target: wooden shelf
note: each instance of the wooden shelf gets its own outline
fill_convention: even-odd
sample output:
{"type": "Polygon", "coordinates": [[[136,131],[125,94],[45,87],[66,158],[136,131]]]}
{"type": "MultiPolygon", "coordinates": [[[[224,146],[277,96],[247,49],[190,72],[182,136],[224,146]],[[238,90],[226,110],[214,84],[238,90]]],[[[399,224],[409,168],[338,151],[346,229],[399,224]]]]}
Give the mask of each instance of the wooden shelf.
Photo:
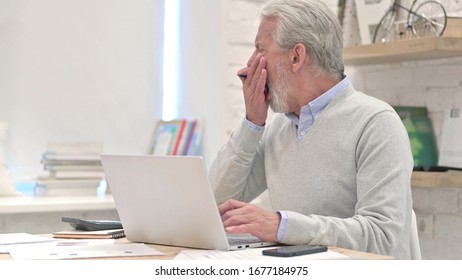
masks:
{"type": "Polygon", "coordinates": [[[462,188],[462,171],[433,172],[415,171],[412,174],[411,185],[412,187],[431,188],[462,188]]]}
{"type": "Polygon", "coordinates": [[[391,42],[348,47],[344,48],[344,60],[346,65],[360,65],[386,63],[432,59],[456,57],[462,57],[462,38],[457,37],[431,37],[427,38],[410,39],[391,42]]]}

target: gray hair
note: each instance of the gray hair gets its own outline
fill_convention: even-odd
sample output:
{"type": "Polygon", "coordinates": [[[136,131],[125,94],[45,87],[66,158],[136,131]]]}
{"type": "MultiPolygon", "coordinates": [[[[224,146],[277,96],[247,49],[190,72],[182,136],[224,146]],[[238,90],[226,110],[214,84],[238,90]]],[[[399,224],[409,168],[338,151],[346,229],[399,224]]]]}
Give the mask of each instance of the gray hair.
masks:
{"type": "Polygon", "coordinates": [[[262,17],[274,17],[278,18],[278,23],[275,40],[284,51],[292,49],[295,45],[299,43],[303,44],[313,59],[315,73],[324,73],[340,79],[343,77],[344,66],[343,59],[343,38],[341,26],[336,16],[324,2],[316,0],[274,0],[264,6],[261,13],[262,17]]]}

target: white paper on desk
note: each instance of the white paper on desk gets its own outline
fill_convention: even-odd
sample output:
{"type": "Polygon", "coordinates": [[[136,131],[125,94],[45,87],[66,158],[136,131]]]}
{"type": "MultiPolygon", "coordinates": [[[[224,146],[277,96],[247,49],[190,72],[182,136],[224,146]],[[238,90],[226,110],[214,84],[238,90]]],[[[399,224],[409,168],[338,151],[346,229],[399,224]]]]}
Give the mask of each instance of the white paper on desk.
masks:
{"type": "Polygon", "coordinates": [[[275,260],[279,261],[284,260],[312,260],[335,259],[349,259],[349,257],[345,255],[338,253],[330,251],[312,254],[305,255],[286,258],[281,258],[269,256],[262,255],[262,250],[270,248],[259,248],[255,249],[250,249],[231,251],[205,250],[184,250],[179,253],[175,258],[175,260],[275,260]]]}
{"type": "Polygon", "coordinates": [[[446,110],[445,112],[442,131],[441,149],[440,149],[438,165],[443,166],[462,168],[462,118],[461,109],[452,109],[450,110],[446,110]]]}
{"type": "Polygon", "coordinates": [[[48,242],[52,242],[55,240],[52,238],[45,237],[24,233],[11,233],[7,234],[0,234],[0,253],[8,253],[10,247],[15,245],[22,244],[31,244],[48,242]]]}
{"type": "Polygon", "coordinates": [[[5,253],[9,253],[12,251],[18,251],[22,249],[20,248],[25,248],[33,250],[34,247],[43,248],[64,247],[75,246],[88,246],[93,245],[110,244],[114,244],[115,240],[113,239],[62,239],[50,238],[47,242],[29,243],[18,243],[5,246],[5,253]]]}
{"type": "Polygon", "coordinates": [[[123,244],[103,244],[83,246],[48,246],[44,245],[26,246],[16,247],[10,251],[11,257],[16,260],[47,260],[70,259],[96,258],[101,257],[120,257],[145,256],[164,255],[164,254],[142,243],[125,243],[123,244]]]}

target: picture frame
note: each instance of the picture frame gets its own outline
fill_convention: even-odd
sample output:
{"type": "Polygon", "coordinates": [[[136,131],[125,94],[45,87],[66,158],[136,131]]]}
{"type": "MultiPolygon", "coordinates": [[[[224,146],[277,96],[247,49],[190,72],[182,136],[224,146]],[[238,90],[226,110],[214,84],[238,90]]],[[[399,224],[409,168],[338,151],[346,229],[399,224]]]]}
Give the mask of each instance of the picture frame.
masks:
{"type": "Polygon", "coordinates": [[[173,120],[159,120],[154,131],[153,138],[149,153],[153,155],[201,155],[202,129],[198,120],[196,119],[175,119],[173,120]]]}
{"type": "Polygon", "coordinates": [[[372,42],[376,27],[382,18],[393,3],[393,0],[355,0],[356,10],[359,29],[361,42],[362,45],[371,44],[372,42]]]}
{"type": "Polygon", "coordinates": [[[170,121],[160,120],[158,121],[154,132],[153,139],[150,152],[153,155],[173,155],[175,146],[177,142],[178,137],[184,128],[185,120],[181,119],[177,119],[173,120],[168,120],[170,121]]]}

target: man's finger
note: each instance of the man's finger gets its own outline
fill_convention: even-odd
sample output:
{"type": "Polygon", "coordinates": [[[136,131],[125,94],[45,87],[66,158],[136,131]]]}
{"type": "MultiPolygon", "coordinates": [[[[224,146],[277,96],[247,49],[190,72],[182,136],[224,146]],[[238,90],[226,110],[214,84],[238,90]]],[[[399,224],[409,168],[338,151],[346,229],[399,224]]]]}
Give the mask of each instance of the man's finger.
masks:
{"type": "Polygon", "coordinates": [[[225,231],[231,234],[247,234],[251,233],[250,230],[249,225],[247,224],[242,224],[244,225],[231,226],[225,227],[225,231]]]}
{"type": "Polygon", "coordinates": [[[228,211],[231,210],[243,207],[247,205],[248,204],[237,200],[231,199],[229,200],[228,200],[221,205],[219,207],[219,211],[220,215],[222,215],[228,211]]]}

